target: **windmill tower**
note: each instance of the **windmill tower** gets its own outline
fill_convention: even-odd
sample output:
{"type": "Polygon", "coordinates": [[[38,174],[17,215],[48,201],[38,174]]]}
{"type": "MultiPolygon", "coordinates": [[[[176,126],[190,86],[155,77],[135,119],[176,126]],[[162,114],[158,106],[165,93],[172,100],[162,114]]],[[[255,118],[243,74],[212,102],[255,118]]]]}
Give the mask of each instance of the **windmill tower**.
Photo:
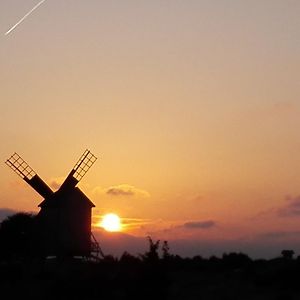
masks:
{"type": "Polygon", "coordinates": [[[89,150],[86,150],[75,165],[59,189],[54,192],[18,154],[14,153],[5,163],[14,171],[45,199],[39,204],[40,210],[37,216],[37,232],[41,255],[46,256],[54,256],[58,257],[75,256],[80,256],[89,257],[94,248],[100,249],[99,245],[95,245],[95,240],[91,232],[91,222],[92,208],[96,207],[81,190],[76,186],[88,171],[97,159],[89,150]]]}

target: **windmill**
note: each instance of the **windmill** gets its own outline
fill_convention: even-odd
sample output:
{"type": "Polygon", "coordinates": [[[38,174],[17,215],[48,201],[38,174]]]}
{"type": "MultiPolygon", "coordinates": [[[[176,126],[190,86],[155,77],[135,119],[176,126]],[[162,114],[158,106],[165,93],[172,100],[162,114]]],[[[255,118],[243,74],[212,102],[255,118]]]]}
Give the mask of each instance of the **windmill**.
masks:
{"type": "Polygon", "coordinates": [[[91,222],[92,208],[96,206],[89,200],[89,198],[76,186],[85,175],[97,159],[89,150],[85,150],[84,152],[59,189],[54,192],[24,160],[15,152],[5,163],[45,199],[39,204],[40,210],[37,216],[37,234],[40,248],[39,250],[43,256],[54,256],[58,257],[75,256],[90,257],[92,252],[95,251],[99,254],[103,255],[101,249],[92,234],[91,229],[91,222]]]}

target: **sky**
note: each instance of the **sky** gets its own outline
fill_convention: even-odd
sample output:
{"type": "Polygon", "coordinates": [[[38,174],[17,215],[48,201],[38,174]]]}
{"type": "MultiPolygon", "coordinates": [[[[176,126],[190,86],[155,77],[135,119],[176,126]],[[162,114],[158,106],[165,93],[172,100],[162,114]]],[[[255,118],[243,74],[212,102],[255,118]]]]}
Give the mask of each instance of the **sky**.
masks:
{"type": "MultiPolygon", "coordinates": [[[[300,117],[300,19],[300,2],[296,0],[159,0],[88,1],[70,0],[47,0],[22,23],[9,34],[4,34],[39,2],[34,0],[1,0],[0,5],[0,136],[1,140],[0,155],[3,162],[14,152],[18,152],[53,189],[58,187],[86,148],[90,149],[99,159],[78,185],[97,206],[93,211],[93,227],[99,236],[106,235],[108,251],[123,251],[129,245],[137,245],[149,235],[156,239],[169,239],[171,248],[183,255],[212,254],[232,250],[242,250],[256,256],[279,255],[282,247],[291,247],[300,253],[300,117]],[[124,225],[123,233],[113,235],[116,242],[110,243],[112,236],[102,232],[96,225],[103,214],[115,212],[122,218],[124,225]],[[138,242],[124,243],[124,239],[138,242]]],[[[0,167],[0,216],[12,211],[37,211],[42,198],[3,163],[0,167]]]]}

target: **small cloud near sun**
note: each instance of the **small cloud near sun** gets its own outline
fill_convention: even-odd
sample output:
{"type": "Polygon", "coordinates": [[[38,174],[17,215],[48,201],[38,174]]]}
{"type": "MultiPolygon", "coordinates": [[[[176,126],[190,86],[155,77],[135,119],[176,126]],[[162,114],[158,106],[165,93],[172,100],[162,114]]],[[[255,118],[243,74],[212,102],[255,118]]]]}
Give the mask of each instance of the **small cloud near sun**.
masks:
{"type": "Polygon", "coordinates": [[[58,190],[64,181],[66,179],[63,177],[55,177],[57,178],[52,178],[47,182],[49,182],[49,186],[54,190],[58,190]]]}
{"type": "Polygon", "coordinates": [[[121,185],[116,185],[105,188],[98,187],[95,189],[94,190],[95,193],[99,193],[104,194],[111,196],[123,196],[128,197],[133,196],[146,197],[150,197],[150,194],[146,191],[142,189],[140,189],[128,184],[119,184],[121,185]]]}
{"type": "MultiPolygon", "coordinates": [[[[64,181],[65,181],[66,177],[54,177],[47,180],[47,182],[51,188],[55,191],[56,191],[60,188],[64,181]]],[[[90,185],[87,183],[80,183],[81,188],[83,185],[86,190],[90,189],[90,185]]]]}
{"type": "Polygon", "coordinates": [[[140,196],[149,197],[150,195],[147,191],[137,188],[131,185],[125,184],[122,184],[118,185],[109,187],[106,191],[106,194],[114,196],[136,196],[134,195],[140,196]]]}

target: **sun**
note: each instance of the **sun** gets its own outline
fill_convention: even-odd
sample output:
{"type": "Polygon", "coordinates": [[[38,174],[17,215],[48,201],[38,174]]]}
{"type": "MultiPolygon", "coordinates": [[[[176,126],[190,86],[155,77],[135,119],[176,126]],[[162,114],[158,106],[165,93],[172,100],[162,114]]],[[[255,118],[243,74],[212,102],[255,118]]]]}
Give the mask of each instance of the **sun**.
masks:
{"type": "Polygon", "coordinates": [[[100,227],[104,228],[107,231],[112,232],[116,232],[121,231],[122,227],[120,217],[117,215],[113,213],[109,213],[109,214],[104,215],[100,224],[100,227]]]}

